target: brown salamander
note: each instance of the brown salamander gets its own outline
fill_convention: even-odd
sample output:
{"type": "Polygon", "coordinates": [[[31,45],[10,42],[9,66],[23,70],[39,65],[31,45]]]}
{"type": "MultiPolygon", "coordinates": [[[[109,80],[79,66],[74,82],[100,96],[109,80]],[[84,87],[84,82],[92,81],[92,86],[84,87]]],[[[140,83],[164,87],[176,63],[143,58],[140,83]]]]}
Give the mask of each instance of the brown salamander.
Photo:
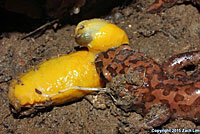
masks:
{"type": "Polygon", "coordinates": [[[154,13],[161,11],[161,10],[172,6],[178,3],[178,2],[182,2],[189,1],[195,4],[200,5],[200,0],[155,0],[155,1],[150,7],[148,10],[149,11],[147,12],[154,13]]]}
{"type": "Polygon", "coordinates": [[[121,99],[128,94],[132,96],[130,105],[121,108],[126,111],[141,111],[142,115],[146,115],[154,105],[161,105],[167,108],[169,110],[161,117],[164,119],[159,119],[159,118],[149,121],[149,124],[155,127],[161,125],[169,119],[181,118],[194,121],[196,122],[200,122],[200,70],[196,69],[197,71],[189,75],[182,68],[192,65],[197,66],[200,62],[200,51],[196,51],[192,52],[184,53],[174,56],[167,60],[161,65],[160,65],[150,58],[141,53],[137,52],[132,49],[127,45],[123,45],[116,48],[112,48],[104,52],[99,53],[95,61],[96,68],[99,75],[102,80],[106,82],[110,82],[114,77],[129,73],[133,73],[138,74],[143,83],[142,85],[135,84],[131,85],[127,83],[124,90],[116,95],[116,99],[121,99]]]}

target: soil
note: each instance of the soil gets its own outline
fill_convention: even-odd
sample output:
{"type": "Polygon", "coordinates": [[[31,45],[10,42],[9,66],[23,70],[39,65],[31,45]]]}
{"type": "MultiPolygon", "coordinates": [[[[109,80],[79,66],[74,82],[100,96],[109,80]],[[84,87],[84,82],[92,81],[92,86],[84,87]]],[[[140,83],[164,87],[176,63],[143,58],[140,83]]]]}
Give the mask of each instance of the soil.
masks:
{"type": "MultiPolygon", "coordinates": [[[[104,94],[100,96],[105,99],[103,108],[99,108],[94,106],[85,99],[73,103],[55,107],[38,113],[33,116],[22,118],[18,118],[11,114],[7,95],[10,81],[20,74],[25,72],[30,68],[38,64],[42,61],[60,55],[75,52],[78,45],[74,39],[74,30],[77,24],[68,24],[56,31],[49,29],[38,38],[29,38],[22,40],[21,39],[26,33],[18,31],[16,32],[4,32],[0,37],[0,120],[0,134],[11,133],[21,133],[34,134],[38,133],[49,134],[95,134],[140,133],[148,133],[152,132],[152,127],[146,125],[142,116],[134,112],[125,112],[115,106],[109,95],[104,94]]],[[[137,51],[144,53],[154,59],[159,63],[161,63],[166,59],[175,54],[196,50],[200,50],[200,14],[198,9],[199,8],[190,3],[184,3],[171,7],[160,13],[156,14],[150,14],[145,11],[151,4],[153,0],[146,1],[142,0],[136,3],[131,3],[125,6],[120,6],[113,9],[105,16],[100,16],[117,25],[126,31],[130,40],[131,47],[137,51]]],[[[180,119],[173,121],[169,121],[156,129],[184,129],[199,129],[200,126],[190,121],[186,121],[180,119]]]]}

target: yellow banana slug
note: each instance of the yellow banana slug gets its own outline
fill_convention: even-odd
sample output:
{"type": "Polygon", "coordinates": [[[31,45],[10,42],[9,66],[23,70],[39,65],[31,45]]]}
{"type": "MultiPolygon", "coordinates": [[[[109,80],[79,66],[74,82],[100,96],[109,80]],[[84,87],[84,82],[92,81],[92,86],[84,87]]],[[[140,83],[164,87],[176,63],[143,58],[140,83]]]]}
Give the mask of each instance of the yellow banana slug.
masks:
{"type": "Polygon", "coordinates": [[[76,42],[80,45],[88,47],[88,51],[80,51],[67,55],[48,60],[36,66],[24,74],[20,75],[17,79],[12,81],[10,85],[8,95],[9,101],[12,107],[13,107],[12,111],[21,115],[28,115],[42,108],[53,105],[57,105],[62,104],[73,101],[82,97],[90,93],[95,91],[99,91],[102,86],[102,84],[96,70],[94,63],[95,59],[95,55],[100,52],[104,51],[110,48],[119,46],[123,44],[129,44],[128,38],[125,32],[114,24],[111,24],[104,20],[100,19],[93,19],[89,20],[86,20],[79,23],[75,31],[75,36],[76,42]]]}
{"type": "MultiPolygon", "coordinates": [[[[93,53],[86,51],[78,51],[78,52],[52,59],[41,64],[35,67],[25,74],[21,75],[18,79],[13,81],[10,86],[9,93],[8,92],[10,104],[14,107],[17,112],[21,112],[21,107],[31,107],[36,104],[42,104],[46,103],[47,104],[54,105],[66,103],[82,97],[89,93],[94,92],[89,90],[83,90],[71,88],[70,87],[80,86],[81,87],[101,87],[100,79],[93,64],[95,57],[93,53]]],[[[29,114],[28,112],[23,114],[29,114]]]]}

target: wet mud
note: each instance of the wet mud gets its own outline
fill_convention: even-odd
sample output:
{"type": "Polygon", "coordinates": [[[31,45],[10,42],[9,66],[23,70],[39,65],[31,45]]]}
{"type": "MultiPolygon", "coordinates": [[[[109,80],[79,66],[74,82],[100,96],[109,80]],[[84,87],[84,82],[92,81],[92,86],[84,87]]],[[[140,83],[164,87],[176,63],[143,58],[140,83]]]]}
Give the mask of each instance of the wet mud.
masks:
{"type": "MultiPolygon", "coordinates": [[[[64,54],[75,52],[78,45],[74,39],[75,24],[67,24],[67,25],[56,31],[49,29],[39,37],[35,39],[34,38],[20,39],[27,34],[26,33],[20,32],[7,32],[1,35],[0,42],[0,127],[0,134],[13,133],[30,133],[34,134],[38,133],[49,134],[105,134],[116,134],[151,133],[152,127],[147,125],[144,118],[135,112],[125,112],[116,106],[109,94],[101,94],[89,95],[87,99],[82,99],[73,103],[55,107],[44,110],[30,117],[21,118],[17,118],[12,114],[10,114],[9,104],[7,95],[10,82],[18,76],[19,74],[24,73],[29,69],[44,60],[64,54]],[[88,100],[92,99],[94,95],[97,96],[105,101],[100,101],[101,105],[100,107],[88,100]]],[[[135,3],[131,3],[127,5],[114,8],[105,16],[100,17],[117,25],[125,30],[130,40],[131,47],[137,51],[141,52],[161,63],[166,59],[173,55],[194,50],[200,50],[200,15],[198,7],[197,7],[190,3],[182,3],[169,8],[162,12],[157,14],[151,14],[146,12],[146,10],[153,2],[153,0],[146,1],[142,0],[135,3]]],[[[176,128],[195,129],[200,129],[199,124],[179,119],[174,121],[170,120],[157,129],[172,129],[176,128]]],[[[131,79],[129,78],[120,78],[123,80],[112,82],[114,87],[119,86],[119,83],[125,79],[131,79]]]]}

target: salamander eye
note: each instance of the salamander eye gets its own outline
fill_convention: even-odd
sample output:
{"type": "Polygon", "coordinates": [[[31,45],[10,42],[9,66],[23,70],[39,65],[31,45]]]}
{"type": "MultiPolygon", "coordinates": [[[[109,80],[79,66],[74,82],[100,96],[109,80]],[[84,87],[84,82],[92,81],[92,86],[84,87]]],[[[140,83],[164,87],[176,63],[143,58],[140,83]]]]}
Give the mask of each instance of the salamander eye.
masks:
{"type": "Polygon", "coordinates": [[[129,41],[127,36],[125,32],[117,26],[106,21],[102,19],[93,19],[89,20],[86,20],[79,23],[75,31],[75,39],[78,44],[84,46],[88,47],[89,51],[97,53],[102,51],[106,51],[107,49],[119,46],[122,44],[129,44],[129,41]]]}

